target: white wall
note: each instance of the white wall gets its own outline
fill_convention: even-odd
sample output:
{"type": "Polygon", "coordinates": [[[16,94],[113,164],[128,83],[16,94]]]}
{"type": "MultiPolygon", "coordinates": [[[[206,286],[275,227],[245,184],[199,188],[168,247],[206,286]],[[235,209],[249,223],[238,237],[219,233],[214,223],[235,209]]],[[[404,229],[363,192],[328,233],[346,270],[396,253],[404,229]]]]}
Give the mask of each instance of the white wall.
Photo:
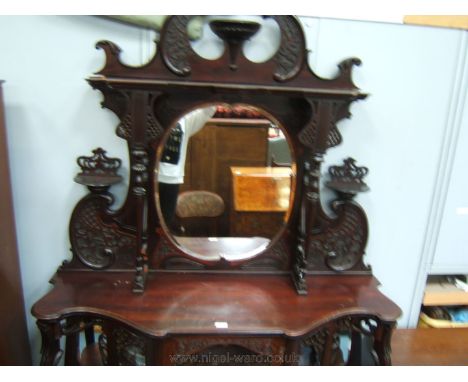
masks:
{"type": "Polygon", "coordinates": [[[355,56],[362,60],[362,65],[355,70],[354,82],[364,91],[370,93],[369,99],[356,103],[352,108],[353,118],[343,121],[339,127],[343,135],[343,144],[329,151],[324,165],[340,162],[343,157],[351,156],[371,170],[366,181],[372,190],[358,199],[368,213],[370,232],[366,258],[373,268],[374,273],[382,284],[382,290],[402,308],[403,315],[399,322],[400,326],[407,326],[413,299],[422,252],[424,248],[435,186],[439,178],[438,169],[446,131],[449,127],[447,118],[451,108],[451,98],[455,88],[458,59],[463,32],[456,30],[377,23],[324,19],[306,21],[310,26],[309,40],[313,42],[311,64],[317,74],[328,78],[336,72],[336,63],[346,57],[355,56]]]}
{"type": "MultiPolygon", "coordinates": [[[[92,149],[99,146],[107,149],[110,156],[117,156],[124,159],[124,167],[128,169],[128,160],[124,141],[113,134],[118,120],[110,111],[100,109],[101,96],[99,92],[93,91],[84,79],[103,66],[103,53],[94,49],[94,43],[102,39],[110,39],[121,46],[130,63],[141,64],[141,48],[142,34],[140,30],[93,17],[0,17],[0,49],[3,53],[0,62],[0,77],[5,80],[4,89],[7,131],[18,242],[26,309],[28,313],[33,303],[49,289],[48,281],[64,259],[70,258],[68,235],[68,221],[75,203],[86,193],[86,189],[72,181],[79,169],[75,162],[78,155],[91,154],[92,149]]],[[[33,318],[29,313],[28,320],[33,357],[37,363],[40,345],[39,334],[33,318]]]]}
{"type": "Polygon", "coordinates": [[[460,64],[460,68],[455,95],[453,102],[453,110],[450,121],[453,125],[452,138],[447,159],[447,181],[442,200],[443,204],[442,211],[443,215],[440,221],[440,228],[433,254],[428,260],[429,272],[433,274],[468,274],[468,178],[467,174],[468,154],[466,147],[468,147],[468,38],[468,33],[464,34],[464,48],[461,52],[463,59],[460,64]]]}
{"type": "MultiPolygon", "coordinates": [[[[355,70],[355,82],[371,97],[352,106],[353,119],[342,122],[339,127],[345,140],[342,145],[329,151],[326,165],[341,162],[343,157],[352,156],[371,170],[367,181],[372,191],[358,198],[369,214],[370,231],[367,260],[382,283],[382,290],[401,306],[404,313],[399,325],[407,325],[429,218],[447,122],[450,99],[454,86],[454,75],[463,32],[431,28],[325,19],[301,18],[306,28],[311,64],[317,74],[327,77],[334,74],[338,62],[350,56],[362,58],[363,65],[355,70]]],[[[5,79],[4,92],[15,213],[26,310],[49,289],[47,282],[63,259],[69,258],[68,222],[73,206],[87,190],[71,181],[78,170],[75,160],[77,156],[90,153],[91,149],[101,145],[110,155],[124,158],[124,172],[129,167],[125,142],[114,134],[118,119],[110,112],[99,107],[101,96],[83,80],[103,65],[103,54],[93,48],[96,41],[107,38],[121,46],[126,62],[137,65],[143,62],[153,51],[148,32],[94,17],[0,17],[0,78],[5,79]]],[[[27,315],[35,363],[39,356],[39,335],[32,315],[27,315]]],[[[126,187],[121,187],[118,193],[122,199],[126,187]]]]}

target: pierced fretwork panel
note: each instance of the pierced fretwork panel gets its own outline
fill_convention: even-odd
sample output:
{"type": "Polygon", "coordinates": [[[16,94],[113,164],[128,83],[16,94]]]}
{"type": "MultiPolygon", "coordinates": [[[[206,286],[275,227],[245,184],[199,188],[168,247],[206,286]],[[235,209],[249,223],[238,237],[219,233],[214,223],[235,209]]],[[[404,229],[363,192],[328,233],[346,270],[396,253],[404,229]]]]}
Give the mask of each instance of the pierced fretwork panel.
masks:
{"type": "Polygon", "coordinates": [[[305,365],[364,366],[390,365],[390,337],[393,324],[383,322],[373,317],[356,317],[348,316],[331,322],[308,335],[302,342],[301,347],[301,364],[305,365]]]}

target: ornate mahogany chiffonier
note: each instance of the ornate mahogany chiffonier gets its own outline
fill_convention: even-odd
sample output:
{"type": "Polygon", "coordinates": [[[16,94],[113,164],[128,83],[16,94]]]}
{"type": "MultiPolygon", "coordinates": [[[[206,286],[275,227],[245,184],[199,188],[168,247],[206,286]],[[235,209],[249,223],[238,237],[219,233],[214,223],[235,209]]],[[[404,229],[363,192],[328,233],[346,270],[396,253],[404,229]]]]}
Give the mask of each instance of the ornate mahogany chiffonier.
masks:
{"type": "MultiPolygon", "coordinates": [[[[317,365],[391,365],[390,337],[401,310],[378,290],[378,282],[363,260],[368,234],[366,213],[354,200],[358,193],[367,189],[363,179],[368,170],[349,158],[342,165],[330,167],[326,185],[337,194],[329,214],[322,208],[320,195],[321,165],[326,151],[340,144],[342,138],[336,124],[351,115],[348,110],[351,103],[366,97],[351,81],[352,67],[361,63],[353,57],[340,63],[338,76],[333,79],[321,79],[309,69],[304,34],[298,19],[288,16],[270,16],[266,21],[275,23],[281,34],[279,49],[265,62],[251,62],[244,54],[244,43],[258,32],[260,24],[250,21],[218,19],[210,21],[210,29],[224,42],[225,52],[217,59],[206,59],[197,54],[187,36],[187,26],[194,16],[173,16],[165,22],[154,58],[142,67],[130,67],[120,62],[118,46],[106,40],[96,44],[107,55],[104,69],[87,79],[91,86],[104,94],[103,106],[113,111],[120,120],[116,133],[128,143],[130,166],[128,195],[122,207],[114,210],[110,187],[121,180],[119,159],[108,157],[103,149],[95,149],[92,156],[77,159],[81,170],[75,181],[88,187],[90,193],[78,202],[71,217],[69,231],[73,258],[61,265],[53,279],[54,288],[33,306],[32,310],[42,335],[42,365],[58,364],[63,355],[66,366],[92,362],[107,365],[260,364],[317,365]],[[269,183],[283,185],[276,193],[263,186],[250,190],[254,193],[282,194],[284,214],[275,233],[266,237],[244,234],[237,236],[231,232],[196,234],[172,221],[170,201],[163,194],[162,173],[189,165],[189,160],[203,160],[205,153],[186,156],[188,141],[206,121],[192,117],[199,111],[208,110],[210,105],[242,107],[256,111],[286,138],[292,159],[287,172],[291,179],[269,183]]],[[[220,160],[230,151],[230,142],[218,140],[214,156],[220,160]]],[[[200,189],[194,181],[192,193],[205,192],[195,211],[211,202],[204,196],[214,194],[213,190],[200,189]]],[[[223,198],[219,214],[231,210],[231,198],[223,198]]],[[[175,181],[170,187],[174,201],[182,194],[175,181]]],[[[215,179],[231,176],[233,168],[226,166],[215,179]]],[[[201,220],[214,218],[209,212],[192,216],[201,220]]],[[[270,162],[261,158],[254,165],[264,169],[270,162]]],[[[233,167],[250,167],[242,158],[233,167]]],[[[233,132],[246,132],[236,125],[233,132]]]]}

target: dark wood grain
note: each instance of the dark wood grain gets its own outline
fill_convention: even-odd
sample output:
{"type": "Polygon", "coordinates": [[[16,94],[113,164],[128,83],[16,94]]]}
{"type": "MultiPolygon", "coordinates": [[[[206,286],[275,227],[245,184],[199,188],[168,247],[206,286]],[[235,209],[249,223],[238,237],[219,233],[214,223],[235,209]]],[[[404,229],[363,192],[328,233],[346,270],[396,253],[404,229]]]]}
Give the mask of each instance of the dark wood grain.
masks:
{"type": "MultiPolygon", "coordinates": [[[[320,202],[320,166],[327,149],[341,143],[342,139],[336,124],[349,116],[350,103],[367,97],[352,82],[352,68],[361,62],[355,58],[346,59],[339,64],[339,74],[333,79],[324,79],[317,76],[308,67],[309,54],[300,21],[292,16],[272,16],[281,31],[280,47],[271,59],[259,63],[248,60],[238,48],[234,64],[229,41],[222,57],[215,60],[206,60],[193,51],[187,37],[186,26],[193,16],[174,16],[167,19],[154,56],[149,63],[140,67],[130,67],[120,61],[120,48],[112,42],[102,41],[96,45],[104,50],[106,62],[102,70],[87,79],[91,86],[101,91],[104,97],[102,105],[115,113],[119,120],[115,133],[128,142],[130,164],[129,191],[121,208],[114,209],[112,196],[86,197],[78,202],[70,227],[73,258],[65,267],[69,270],[78,269],[136,270],[134,292],[144,293],[146,275],[149,270],[166,269],[167,263],[178,262],[178,269],[193,270],[204,268],[230,271],[267,269],[272,272],[292,271],[296,281],[293,285],[299,294],[307,294],[304,274],[371,273],[362,261],[368,234],[366,214],[354,202],[338,200],[331,207],[336,216],[328,216],[320,202]],[[168,240],[156,206],[154,195],[158,198],[154,175],[157,153],[170,128],[188,112],[211,104],[226,105],[249,105],[275,124],[284,128],[297,169],[297,182],[284,229],[272,241],[272,245],[255,259],[256,264],[252,267],[252,260],[209,262],[180,248],[160,245],[168,240]],[[78,247],[85,248],[86,256],[80,258],[78,247]]],[[[217,139],[212,149],[193,150],[194,163],[199,163],[205,176],[209,167],[216,167],[209,178],[222,186],[216,191],[229,203],[229,166],[266,166],[266,140],[248,139],[239,144],[244,130],[250,129],[241,124],[221,139],[217,139]],[[253,157],[260,163],[245,162],[253,157]],[[234,148],[240,146],[243,151],[233,152],[234,148]]],[[[228,236],[229,204],[220,218],[220,236],[228,236]]],[[[255,225],[266,227],[275,220],[263,215],[255,225]]],[[[228,130],[217,122],[216,133],[228,130]]],[[[256,128],[258,133],[266,134],[266,126],[256,128]]],[[[228,33],[244,33],[237,26],[228,33]]],[[[190,181],[198,188],[199,175],[190,181]]],[[[271,229],[257,232],[271,236],[271,229]]]]}
{"type": "MultiPolygon", "coordinates": [[[[321,165],[327,150],[341,143],[342,137],[337,127],[338,122],[350,116],[350,104],[367,96],[354,85],[351,76],[352,67],[361,63],[354,57],[339,63],[339,75],[327,80],[316,76],[308,66],[309,53],[299,20],[291,16],[272,16],[280,30],[280,47],[271,59],[261,63],[250,62],[245,56],[235,35],[243,32],[238,23],[231,29],[223,57],[208,61],[193,51],[187,37],[187,25],[193,16],[172,16],[165,22],[154,58],[142,67],[130,67],[120,61],[120,49],[113,42],[101,41],[97,46],[105,51],[106,62],[102,70],[87,81],[104,95],[102,105],[118,116],[117,135],[127,141],[130,161],[127,199],[119,209],[113,208],[113,197],[106,189],[94,189],[75,206],[70,225],[73,259],[59,269],[54,279],[55,288],[33,306],[43,341],[41,364],[57,364],[63,353],[60,340],[65,337],[65,364],[78,364],[79,332],[99,325],[102,330],[97,343],[103,365],[200,364],[199,360],[170,358],[187,355],[205,356],[235,354],[247,356],[261,356],[259,360],[228,361],[222,364],[298,364],[302,356],[308,357],[309,364],[343,364],[337,340],[342,332],[351,337],[352,344],[348,364],[391,364],[389,339],[401,310],[378,290],[378,283],[363,260],[369,231],[366,213],[353,199],[353,195],[339,195],[331,204],[332,216],[323,209],[320,195],[321,165]],[[189,253],[169,238],[156,207],[159,196],[154,171],[158,165],[157,154],[171,127],[188,112],[212,104],[251,105],[278,126],[282,126],[291,148],[296,179],[284,228],[273,238],[270,246],[254,257],[240,259],[217,256],[213,259],[189,253]],[[80,248],[87,256],[77,256],[80,248]]],[[[201,143],[190,148],[187,177],[193,189],[204,188],[219,193],[227,203],[230,199],[230,166],[267,166],[266,126],[239,125],[229,129],[217,122],[215,127],[205,129],[211,134],[211,147],[201,143]],[[215,134],[224,135],[222,139],[212,139],[215,134]],[[212,189],[215,180],[220,189],[212,189]]],[[[268,225],[271,221],[260,221],[259,225],[268,225]]],[[[219,364],[219,358],[206,363],[219,364]]],[[[232,209],[228,204],[225,215],[232,209]]]]}
{"type": "Polygon", "coordinates": [[[468,329],[460,329],[456,328],[444,329],[440,329],[418,328],[419,329],[399,329],[395,330],[392,338],[392,361],[394,366],[429,366],[434,365],[443,366],[457,366],[459,365],[468,366],[468,329]]]}
{"type": "Polygon", "coordinates": [[[33,306],[33,315],[42,320],[55,320],[67,315],[83,312],[113,318],[150,335],[158,337],[176,333],[205,334],[233,333],[280,334],[294,337],[301,336],[330,320],[342,316],[365,313],[376,316],[384,321],[394,321],[400,314],[399,308],[377,290],[377,279],[370,276],[330,276],[308,277],[310,292],[308,296],[300,296],[295,293],[288,276],[207,274],[151,273],[148,278],[148,286],[144,295],[133,295],[131,288],[133,274],[97,272],[64,273],[55,277],[55,288],[33,306]],[[217,329],[213,324],[218,321],[228,323],[229,330],[217,329]]]}
{"type": "Polygon", "coordinates": [[[28,336],[26,326],[26,319],[24,305],[23,291],[21,282],[20,269],[16,239],[16,234],[9,166],[2,85],[0,80],[0,212],[0,328],[0,365],[31,365],[31,359],[28,336]]]}

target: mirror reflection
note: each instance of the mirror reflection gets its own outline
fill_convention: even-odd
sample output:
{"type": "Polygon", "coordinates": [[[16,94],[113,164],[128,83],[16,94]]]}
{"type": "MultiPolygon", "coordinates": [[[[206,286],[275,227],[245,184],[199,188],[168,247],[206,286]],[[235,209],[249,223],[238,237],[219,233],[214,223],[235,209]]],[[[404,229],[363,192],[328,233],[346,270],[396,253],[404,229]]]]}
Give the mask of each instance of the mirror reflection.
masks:
{"type": "Polygon", "coordinates": [[[295,175],[292,164],[292,156],[287,139],[280,126],[258,109],[244,105],[229,105],[224,104],[200,108],[188,113],[171,128],[158,151],[159,159],[156,171],[156,201],[165,226],[173,240],[184,250],[194,256],[208,260],[219,260],[223,258],[229,261],[250,258],[263,251],[281,231],[288,219],[292,202],[295,175]]]}

